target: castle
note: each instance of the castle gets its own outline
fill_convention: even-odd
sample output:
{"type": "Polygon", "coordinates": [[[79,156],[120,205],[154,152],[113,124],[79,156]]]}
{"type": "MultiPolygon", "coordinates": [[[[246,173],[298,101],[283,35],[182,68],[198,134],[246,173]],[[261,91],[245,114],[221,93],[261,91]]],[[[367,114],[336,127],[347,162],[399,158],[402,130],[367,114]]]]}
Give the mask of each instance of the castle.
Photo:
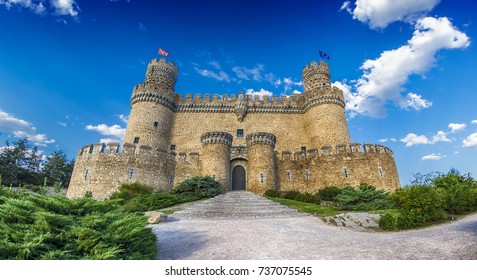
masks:
{"type": "Polygon", "coordinates": [[[79,197],[90,191],[95,198],[106,198],[116,191],[122,183],[137,182],[150,186],[157,190],[171,190],[176,184],[192,176],[210,175],[220,182],[224,190],[247,190],[261,195],[270,188],[285,191],[291,190],[314,193],[319,189],[328,186],[356,186],[362,183],[367,183],[390,192],[400,187],[398,174],[392,150],[380,145],[352,143],[345,115],[345,102],[342,90],[331,86],[329,66],[325,62],[313,63],[304,67],[302,74],[304,93],[280,98],[274,96],[261,98],[240,93],[230,95],[186,94],[185,98],[175,92],[178,69],[174,64],[163,59],[154,59],[148,64],[145,81],[135,86],[130,100],[131,110],[122,148],[119,143],[97,144],[85,146],[79,150],[67,195],[69,197],[79,197]]]}

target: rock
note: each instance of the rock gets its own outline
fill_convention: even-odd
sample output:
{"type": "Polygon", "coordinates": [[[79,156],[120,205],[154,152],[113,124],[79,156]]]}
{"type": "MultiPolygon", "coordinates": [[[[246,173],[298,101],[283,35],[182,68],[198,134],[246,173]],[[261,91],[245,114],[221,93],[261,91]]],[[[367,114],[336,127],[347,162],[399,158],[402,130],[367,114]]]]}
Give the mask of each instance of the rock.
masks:
{"type": "Polygon", "coordinates": [[[374,229],[379,228],[378,222],[379,224],[380,214],[358,213],[351,212],[349,213],[344,213],[331,217],[325,218],[325,222],[341,227],[345,227],[353,229],[359,231],[363,231],[372,228],[374,229]]]}
{"type": "Polygon", "coordinates": [[[148,223],[151,224],[157,224],[166,221],[168,216],[165,214],[161,212],[157,211],[148,211],[144,213],[144,215],[149,217],[148,219],[148,223]]]}

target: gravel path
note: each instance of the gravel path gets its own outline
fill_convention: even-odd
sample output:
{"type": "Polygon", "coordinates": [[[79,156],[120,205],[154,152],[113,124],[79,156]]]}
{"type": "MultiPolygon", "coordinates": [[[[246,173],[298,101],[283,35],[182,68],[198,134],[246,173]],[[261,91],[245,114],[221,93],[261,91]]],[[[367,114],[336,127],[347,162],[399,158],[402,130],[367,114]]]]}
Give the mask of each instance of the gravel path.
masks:
{"type": "Polygon", "coordinates": [[[318,218],[309,216],[305,217],[229,220],[178,220],[173,218],[164,223],[151,226],[158,239],[159,251],[156,259],[232,260],[287,259],[295,260],[306,259],[310,260],[319,259],[471,259],[477,259],[477,213],[454,222],[423,229],[389,233],[385,232],[360,232],[328,225],[324,223],[318,218]]]}

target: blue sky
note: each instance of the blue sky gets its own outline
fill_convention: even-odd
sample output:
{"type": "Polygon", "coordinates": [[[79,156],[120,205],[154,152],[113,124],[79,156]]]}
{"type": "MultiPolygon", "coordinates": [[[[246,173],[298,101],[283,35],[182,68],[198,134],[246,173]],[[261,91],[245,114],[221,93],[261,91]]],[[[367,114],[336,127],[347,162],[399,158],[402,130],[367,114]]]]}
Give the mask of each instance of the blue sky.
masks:
{"type": "Polygon", "coordinates": [[[473,1],[427,0],[377,1],[369,0],[347,1],[180,1],[99,0],[95,1],[67,0],[0,0],[0,143],[26,136],[46,154],[61,148],[72,159],[81,146],[101,141],[121,139],[129,112],[129,101],[134,85],[143,81],[148,61],[157,56],[159,46],[169,52],[169,58],[179,66],[179,77],[176,86],[176,93],[233,93],[243,92],[280,95],[302,92],[301,71],[306,64],[319,59],[318,50],[328,53],[333,84],[343,89],[347,100],[347,117],[353,142],[382,143],[394,150],[402,185],[406,184],[415,172],[445,171],[454,168],[477,177],[477,86],[474,71],[477,60],[475,45],[477,4],[473,1]]]}

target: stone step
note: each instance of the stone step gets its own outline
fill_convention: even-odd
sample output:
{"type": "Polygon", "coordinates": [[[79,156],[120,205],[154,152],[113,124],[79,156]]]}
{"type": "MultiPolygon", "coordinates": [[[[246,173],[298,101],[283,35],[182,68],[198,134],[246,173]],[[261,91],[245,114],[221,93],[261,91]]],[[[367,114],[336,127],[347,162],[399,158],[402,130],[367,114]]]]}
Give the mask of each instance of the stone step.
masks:
{"type": "Polygon", "coordinates": [[[268,218],[287,217],[306,216],[306,214],[299,212],[295,209],[289,208],[266,198],[250,192],[242,191],[233,191],[215,197],[189,206],[183,210],[175,212],[172,216],[182,219],[230,219],[253,218],[268,218]]]}

